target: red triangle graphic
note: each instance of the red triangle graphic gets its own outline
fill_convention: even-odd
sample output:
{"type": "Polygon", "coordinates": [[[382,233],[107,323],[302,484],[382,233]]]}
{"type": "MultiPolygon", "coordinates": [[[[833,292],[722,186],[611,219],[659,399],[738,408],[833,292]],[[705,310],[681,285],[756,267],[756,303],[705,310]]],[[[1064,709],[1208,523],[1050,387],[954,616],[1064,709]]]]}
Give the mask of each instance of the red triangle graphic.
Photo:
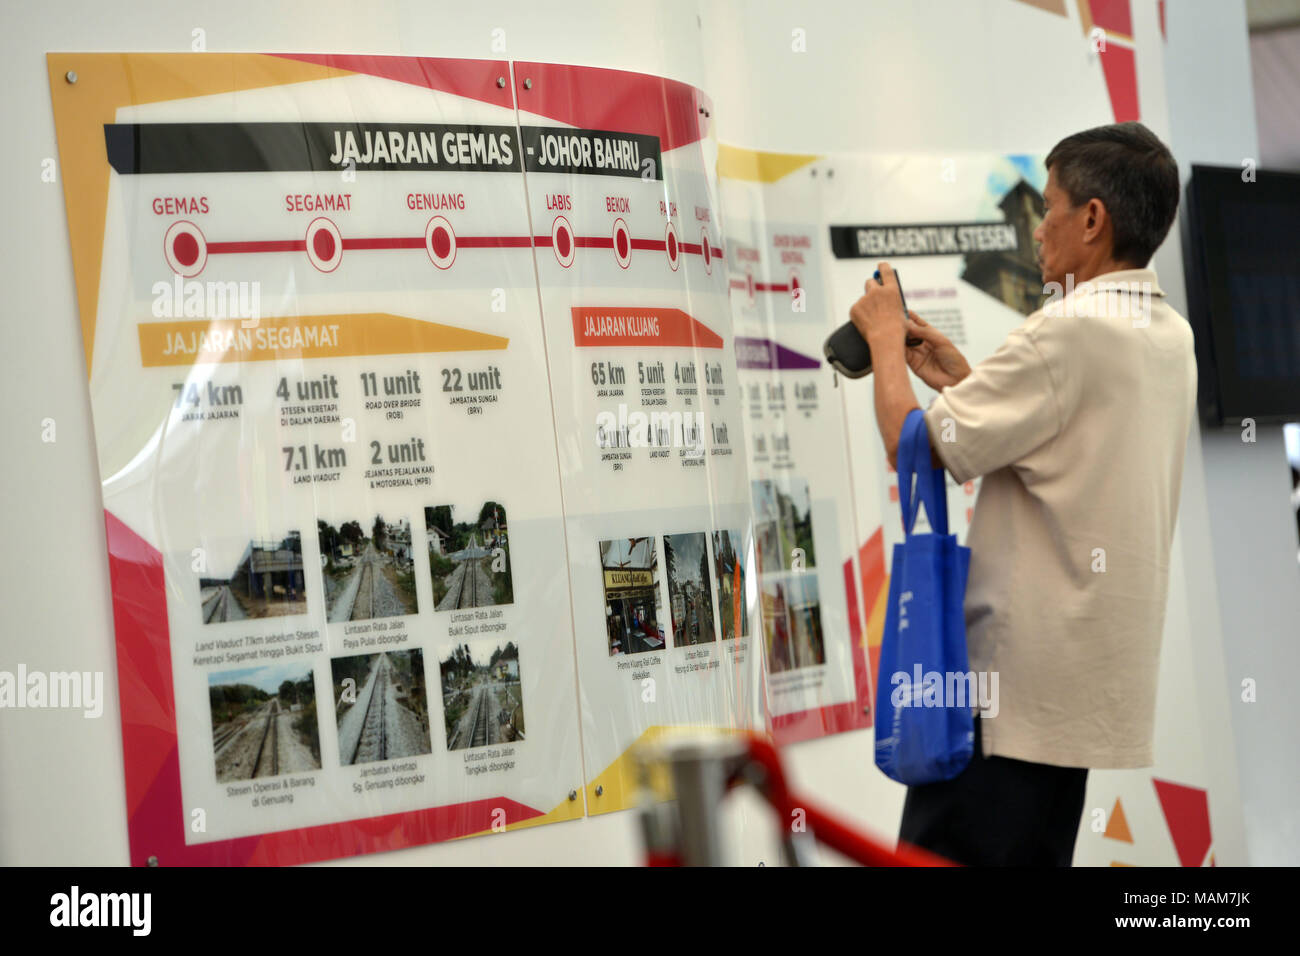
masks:
{"type": "Polygon", "coordinates": [[[1135,60],[1135,52],[1131,49],[1111,44],[1100,55],[1101,62],[1116,122],[1137,121],[1140,117],[1137,88],[1135,60]]]}
{"type": "Polygon", "coordinates": [[[1104,29],[1127,36],[1132,36],[1132,25],[1130,0],[1090,0],[1090,9],[1093,22],[1104,29]]]}
{"type": "Polygon", "coordinates": [[[1199,867],[1205,859],[1211,843],[1211,832],[1207,790],[1152,778],[1181,865],[1187,867],[1199,867]]]}

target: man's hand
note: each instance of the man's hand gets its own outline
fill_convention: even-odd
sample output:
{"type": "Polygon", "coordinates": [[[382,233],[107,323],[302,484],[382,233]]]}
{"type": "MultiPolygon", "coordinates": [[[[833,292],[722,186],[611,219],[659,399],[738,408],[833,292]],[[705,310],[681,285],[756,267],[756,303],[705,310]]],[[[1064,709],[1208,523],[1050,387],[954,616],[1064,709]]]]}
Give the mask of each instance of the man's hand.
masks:
{"type": "Polygon", "coordinates": [[[874,354],[877,350],[875,342],[887,343],[884,347],[891,347],[895,342],[901,347],[905,333],[903,304],[896,277],[891,265],[882,262],[877,266],[882,280],[878,283],[872,277],[866,281],[864,294],[851,308],[850,317],[854,325],[871,348],[874,354]]]}
{"type": "Polygon", "coordinates": [[[900,436],[907,414],[919,406],[908,375],[904,344],[906,319],[896,275],[888,263],[879,263],[881,282],[867,280],[865,293],[851,309],[850,316],[856,328],[868,343],[872,353],[874,408],[888,460],[894,466],[900,436]]]}
{"type": "Polygon", "coordinates": [[[935,391],[962,381],[970,372],[970,367],[962,354],[948,338],[928,324],[914,312],[909,312],[905,325],[907,336],[922,339],[922,344],[908,347],[906,354],[907,362],[912,371],[935,391]]]}

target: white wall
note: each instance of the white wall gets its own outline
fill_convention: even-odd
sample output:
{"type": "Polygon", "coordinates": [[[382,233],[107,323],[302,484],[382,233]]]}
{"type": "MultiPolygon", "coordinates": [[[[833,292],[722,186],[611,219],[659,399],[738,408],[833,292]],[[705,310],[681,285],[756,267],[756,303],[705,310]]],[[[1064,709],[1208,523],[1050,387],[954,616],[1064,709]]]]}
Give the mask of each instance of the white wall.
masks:
{"type": "Polygon", "coordinates": [[[1250,37],[1250,54],[1261,165],[1277,169],[1300,170],[1300,112],[1294,107],[1300,96],[1300,25],[1254,34],[1250,37]]]}
{"type": "MultiPolygon", "coordinates": [[[[1188,476],[1190,482],[1202,480],[1208,505],[1208,534],[1200,546],[1212,550],[1222,628],[1224,665],[1218,688],[1206,688],[1228,699],[1249,859],[1255,865],[1300,865],[1300,748],[1295,740],[1300,723],[1300,700],[1288,677],[1300,672],[1300,569],[1297,565],[1297,528],[1289,502],[1291,485],[1281,426],[1260,426],[1254,443],[1243,443],[1240,429],[1202,428],[1200,435],[1204,474],[1188,476]],[[1242,680],[1255,680],[1259,696],[1254,704],[1242,701],[1242,680]]],[[[1165,64],[1172,147],[1186,180],[1193,162],[1240,167],[1244,158],[1258,159],[1259,147],[1253,101],[1250,49],[1244,5],[1213,0],[1182,0],[1169,6],[1165,64]]],[[[1175,308],[1186,308],[1180,282],[1170,293],[1175,308]]]]}
{"type": "MultiPolygon", "coordinates": [[[[4,127],[17,133],[0,156],[7,228],[0,233],[0,396],[9,461],[0,478],[6,516],[0,562],[6,609],[0,668],[103,670],[114,693],[100,721],[61,711],[0,711],[0,863],[120,864],[127,860],[120,735],[116,709],[111,613],[99,490],[61,187],[40,183],[41,160],[57,155],[43,58],[46,50],[188,51],[193,29],[202,28],[212,51],[295,51],[492,57],[492,29],[506,30],[507,56],[640,70],[690,82],[712,93],[722,138],[755,148],[796,150],[1044,149],[1082,124],[1054,108],[1053,51],[1007,39],[1031,37],[1045,13],[1011,0],[915,4],[894,0],[867,5],[840,0],[806,9],[780,1],[658,4],[564,3],[558,12],[534,3],[360,2],[245,0],[214,6],[192,2],[136,4],[128,12],[91,0],[6,8],[0,36],[0,72],[11,94],[2,100],[4,127]],[[805,29],[809,52],[793,60],[791,29],[805,29]],[[56,420],[58,441],[41,442],[41,421],[56,420]]],[[[402,864],[634,863],[640,854],[634,814],[624,813],[356,860],[402,864]]],[[[870,733],[860,732],[797,745],[790,753],[798,784],[831,808],[889,830],[901,805],[872,765],[870,733]]],[[[1274,610],[1250,601],[1262,580],[1274,588],[1294,562],[1279,571],[1251,552],[1273,544],[1263,536],[1272,512],[1256,500],[1230,557],[1263,579],[1234,571],[1224,619],[1254,621],[1246,635],[1270,635],[1246,660],[1230,662],[1228,684],[1247,666],[1275,700],[1285,690],[1262,681],[1283,672],[1282,623],[1300,619],[1279,596],[1274,610]]],[[[730,817],[738,862],[773,861],[774,845],[763,811],[746,799],[730,817]]],[[[1250,755],[1258,750],[1242,733],[1283,714],[1293,742],[1296,712],[1261,703],[1250,717],[1234,717],[1237,745],[1250,755]]],[[[1221,509],[1219,477],[1240,478],[1241,458],[1210,469],[1217,444],[1206,448],[1208,511],[1221,509]]],[[[1191,574],[1188,592],[1213,594],[1215,562],[1207,557],[1191,574]]],[[[1179,520],[1185,542],[1211,535],[1204,516],[1187,519],[1179,520]]],[[[1261,817],[1272,827],[1286,825],[1279,792],[1261,817]]],[[[1171,67],[1170,109],[1192,79],[1171,67]]],[[[1250,788],[1266,785],[1261,762],[1250,788]]],[[[1294,765],[1284,783],[1295,793],[1294,765]]],[[[1203,638],[1217,646],[1212,622],[1203,638]]],[[[1264,437],[1253,454],[1267,455],[1264,437]]]]}

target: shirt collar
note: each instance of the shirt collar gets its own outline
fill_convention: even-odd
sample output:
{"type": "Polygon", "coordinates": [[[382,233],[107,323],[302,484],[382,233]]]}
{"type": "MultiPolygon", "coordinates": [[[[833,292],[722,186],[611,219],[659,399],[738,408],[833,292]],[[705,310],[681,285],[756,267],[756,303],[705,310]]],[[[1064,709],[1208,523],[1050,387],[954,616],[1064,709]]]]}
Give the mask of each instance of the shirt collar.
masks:
{"type": "MultiPolygon", "coordinates": [[[[1165,294],[1159,287],[1155,272],[1151,269],[1125,269],[1101,274],[1075,286],[1070,276],[1064,288],[1053,283],[1055,290],[1051,292],[1047,301],[1041,308],[1048,317],[1089,313],[1094,296],[1124,294],[1138,297],[1138,308],[1148,308],[1152,297],[1164,298],[1165,294]]],[[[1127,299],[1119,307],[1127,311],[1131,306],[1127,299]]]]}
{"type": "Polygon", "coordinates": [[[1116,289],[1118,291],[1129,291],[1142,290],[1153,296],[1164,297],[1165,293],[1159,286],[1155,271],[1149,268],[1114,271],[1099,275],[1085,283],[1080,283],[1079,288],[1089,285],[1098,290],[1116,289]]]}

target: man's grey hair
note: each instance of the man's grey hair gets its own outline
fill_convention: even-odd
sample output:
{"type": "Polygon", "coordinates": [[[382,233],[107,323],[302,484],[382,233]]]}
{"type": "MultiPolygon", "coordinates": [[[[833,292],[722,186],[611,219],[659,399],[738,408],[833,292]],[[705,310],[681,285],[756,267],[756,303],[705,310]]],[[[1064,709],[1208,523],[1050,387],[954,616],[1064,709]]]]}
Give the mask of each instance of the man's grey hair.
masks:
{"type": "Polygon", "coordinates": [[[1092,128],[1072,135],[1060,141],[1047,156],[1046,167],[1055,169],[1056,180],[1076,208],[1094,198],[1103,202],[1113,226],[1113,259],[1141,268],[1146,266],[1170,229],[1176,213],[1179,199],[1179,174],[1177,164],[1167,147],[1144,125],[1135,121],[1092,128]]]}

